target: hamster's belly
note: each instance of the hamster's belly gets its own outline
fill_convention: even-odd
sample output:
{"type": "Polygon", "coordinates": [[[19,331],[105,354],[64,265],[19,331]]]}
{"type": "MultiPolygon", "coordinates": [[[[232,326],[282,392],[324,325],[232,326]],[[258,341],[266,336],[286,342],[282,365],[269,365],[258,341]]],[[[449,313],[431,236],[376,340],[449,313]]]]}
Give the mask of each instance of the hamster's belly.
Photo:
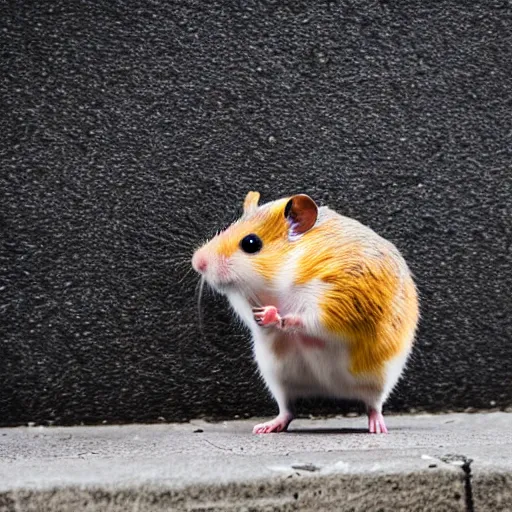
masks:
{"type": "Polygon", "coordinates": [[[322,396],[349,398],[358,398],[358,382],[348,370],[349,362],[349,355],[343,342],[328,342],[318,339],[296,334],[283,334],[270,340],[255,340],[255,346],[256,358],[265,379],[267,371],[271,373],[271,378],[278,380],[290,398],[322,396]]]}

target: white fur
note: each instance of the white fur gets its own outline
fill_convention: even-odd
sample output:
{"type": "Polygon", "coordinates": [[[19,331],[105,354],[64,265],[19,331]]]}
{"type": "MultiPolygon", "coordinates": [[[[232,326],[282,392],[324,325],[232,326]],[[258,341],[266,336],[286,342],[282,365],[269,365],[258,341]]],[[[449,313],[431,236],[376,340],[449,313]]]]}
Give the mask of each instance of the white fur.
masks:
{"type": "Polygon", "coordinates": [[[397,383],[402,373],[407,361],[408,357],[410,353],[410,349],[407,349],[397,356],[386,363],[385,368],[385,386],[382,393],[381,399],[383,403],[387,398],[397,383]]]}

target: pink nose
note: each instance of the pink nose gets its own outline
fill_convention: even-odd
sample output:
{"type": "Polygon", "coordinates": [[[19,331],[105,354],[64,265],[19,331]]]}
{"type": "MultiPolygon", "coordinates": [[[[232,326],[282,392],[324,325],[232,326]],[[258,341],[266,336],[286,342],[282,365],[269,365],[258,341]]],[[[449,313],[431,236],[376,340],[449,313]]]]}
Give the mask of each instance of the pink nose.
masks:
{"type": "Polygon", "coordinates": [[[207,261],[205,257],[201,255],[195,254],[192,260],[192,265],[195,270],[200,273],[204,273],[206,270],[208,265],[207,261]]]}

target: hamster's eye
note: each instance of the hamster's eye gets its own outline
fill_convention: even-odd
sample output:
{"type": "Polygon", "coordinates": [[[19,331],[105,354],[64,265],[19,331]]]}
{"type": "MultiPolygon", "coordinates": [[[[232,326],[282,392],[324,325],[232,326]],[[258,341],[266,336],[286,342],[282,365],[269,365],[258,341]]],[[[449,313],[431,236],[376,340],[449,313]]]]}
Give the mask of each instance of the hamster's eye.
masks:
{"type": "Polygon", "coordinates": [[[251,254],[255,253],[261,250],[263,244],[261,240],[257,235],[253,234],[249,234],[242,239],[240,243],[241,249],[245,252],[251,254]]]}

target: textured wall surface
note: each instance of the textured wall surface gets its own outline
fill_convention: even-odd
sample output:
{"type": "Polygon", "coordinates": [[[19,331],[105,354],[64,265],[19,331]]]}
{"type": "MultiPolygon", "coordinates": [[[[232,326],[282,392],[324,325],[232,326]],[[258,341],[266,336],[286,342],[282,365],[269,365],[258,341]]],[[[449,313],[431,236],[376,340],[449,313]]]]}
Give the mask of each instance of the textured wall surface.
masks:
{"type": "MultiPolygon", "coordinates": [[[[414,355],[403,380],[388,403],[387,410],[484,408],[512,406],[512,36],[512,3],[506,2],[273,1],[269,0],[112,2],[60,1],[2,3],[0,9],[0,217],[0,423],[176,420],[200,416],[225,417],[273,413],[274,405],[256,375],[247,334],[234,326],[224,300],[208,292],[203,299],[203,334],[198,327],[196,276],[187,273],[193,247],[237,216],[247,189],[261,190],[264,201],[299,191],[367,224],[397,244],[414,270],[422,298],[422,322],[414,355]]],[[[338,411],[347,405],[312,401],[302,403],[302,412],[338,411]]]]}

